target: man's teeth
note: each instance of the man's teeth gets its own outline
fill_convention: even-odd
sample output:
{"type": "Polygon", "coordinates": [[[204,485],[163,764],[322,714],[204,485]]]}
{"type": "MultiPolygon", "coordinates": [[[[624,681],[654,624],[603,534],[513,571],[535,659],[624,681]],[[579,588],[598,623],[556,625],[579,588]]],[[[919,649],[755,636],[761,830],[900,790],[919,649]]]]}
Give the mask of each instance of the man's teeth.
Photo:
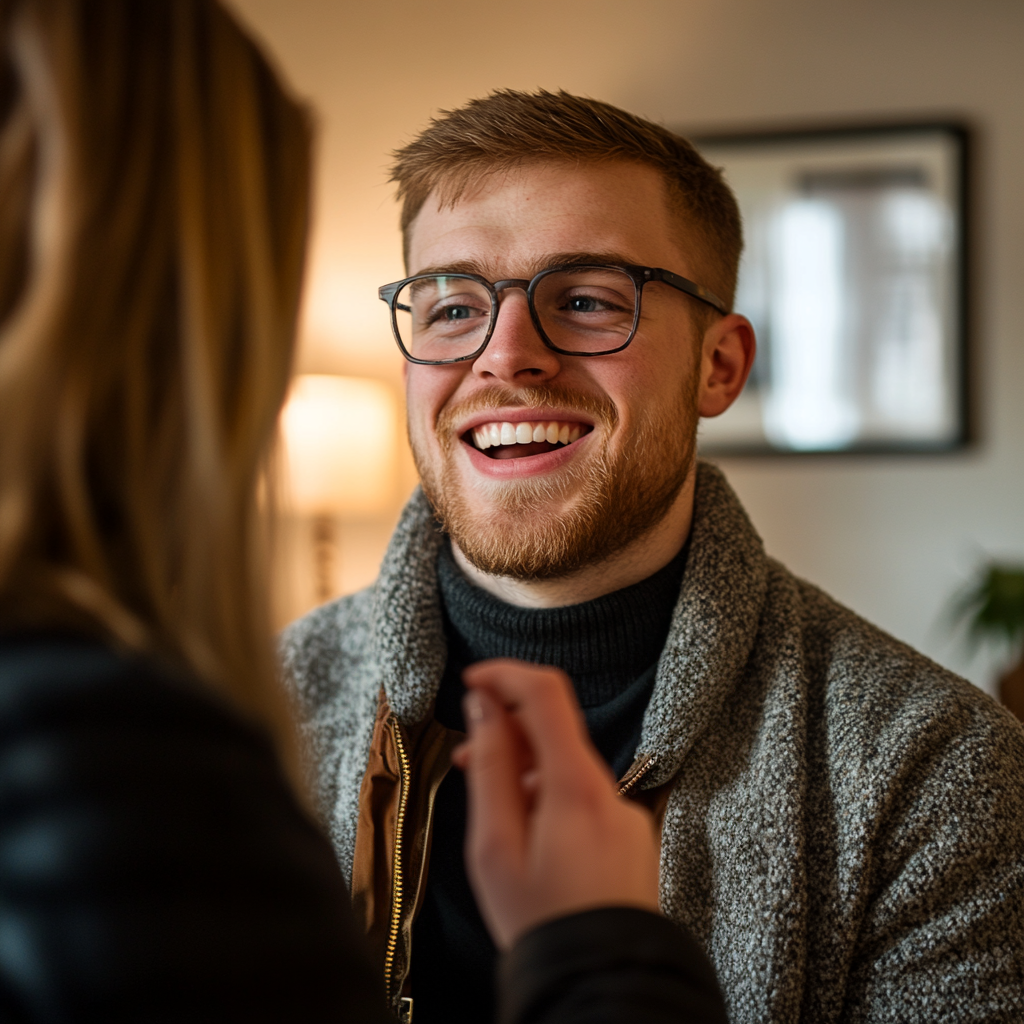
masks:
{"type": "Polygon", "coordinates": [[[571,444],[580,437],[583,429],[580,424],[554,421],[545,421],[531,422],[524,421],[519,423],[503,422],[492,422],[473,429],[472,435],[475,446],[481,450],[494,446],[525,444],[544,441],[551,443],[571,444]]]}

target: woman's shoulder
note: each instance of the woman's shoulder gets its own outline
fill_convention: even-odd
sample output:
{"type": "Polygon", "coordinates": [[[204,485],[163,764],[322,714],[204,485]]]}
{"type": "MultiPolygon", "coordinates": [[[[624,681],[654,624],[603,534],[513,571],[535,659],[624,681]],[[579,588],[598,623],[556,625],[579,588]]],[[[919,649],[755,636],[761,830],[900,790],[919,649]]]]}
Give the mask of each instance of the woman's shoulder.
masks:
{"type": "Polygon", "coordinates": [[[71,718],[79,724],[94,717],[110,715],[119,720],[157,716],[170,728],[196,718],[252,731],[213,691],[187,675],[175,671],[152,658],[120,652],[96,640],[65,633],[34,632],[0,636],[0,734],[24,726],[71,718]],[[183,717],[166,719],[167,713],[176,709],[183,717]]]}
{"type": "MultiPolygon", "coordinates": [[[[68,830],[81,827],[91,836],[89,848],[96,857],[113,860],[145,851],[160,860],[168,832],[184,838],[202,835],[205,849],[234,846],[245,829],[251,842],[260,833],[262,848],[288,830],[315,832],[292,793],[267,732],[238,712],[209,687],[150,658],[124,654],[94,641],[65,635],[37,634],[0,639],[0,849],[24,827],[46,828],[70,849],[78,849],[68,830]]],[[[196,851],[175,839],[171,853],[186,858],[196,851]]]]}
{"type": "Polygon", "coordinates": [[[295,798],[265,733],[202,685],[149,659],[127,656],[87,640],[53,634],[0,639],[0,896],[7,926],[21,937],[16,946],[0,943],[0,1000],[15,998],[27,1007],[57,1009],[47,1019],[132,1020],[139,1005],[160,1005],[167,1020],[207,1019],[196,1011],[212,1002],[236,1007],[222,1018],[284,1020],[327,1011],[345,1021],[337,965],[357,956],[344,904],[346,891],[329,845],[295,798]]]}

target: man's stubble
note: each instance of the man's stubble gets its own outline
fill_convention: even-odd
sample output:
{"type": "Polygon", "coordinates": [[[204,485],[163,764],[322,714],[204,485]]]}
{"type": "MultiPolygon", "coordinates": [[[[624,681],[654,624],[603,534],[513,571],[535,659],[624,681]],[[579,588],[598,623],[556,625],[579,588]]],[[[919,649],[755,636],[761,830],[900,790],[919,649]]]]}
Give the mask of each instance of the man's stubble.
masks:
{"type": "Polygon", "coordinates": [[[619,416],[610,400],[552,385],[519,389],[497,388],[458,406],[441,410],[436,427],[443,455],[441,467],[434,467],[410,430],[410,438],[423,489],[441,524],[471,564],[484,573],[521,580],[561,579],[583,568],[609,559],[659,524],[672,507],[691,470],[695,456],[698,415],[696,375],[687,375],[687,386],[674,407],[655,414],[641,414],[633,431],[614,452],[609,439],[619,416]],[[474,412],[508,406],[533,407],[548,406],[586,414],[607,429],[600,450],[544,476],[493,483],[489,505],[481,509],[465,491],[455,468],[454,454],[459,442],[453,425],[474,412]]]}

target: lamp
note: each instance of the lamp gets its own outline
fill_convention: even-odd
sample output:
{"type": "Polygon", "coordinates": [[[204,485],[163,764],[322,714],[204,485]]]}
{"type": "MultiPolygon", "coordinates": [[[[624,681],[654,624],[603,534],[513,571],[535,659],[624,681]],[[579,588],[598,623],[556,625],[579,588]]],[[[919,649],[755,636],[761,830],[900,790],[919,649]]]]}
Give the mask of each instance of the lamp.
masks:
{"type": "Polygon", "coordinates": [[[339,515],[373,515],[386,510],[394,499],[395,486],[397,405],[393,391],[383,382],[371,379],[321,374],[296,375],[281,415],[281,428],[286,508],[301,516],[312,518],[317,597],[323,601],[332,596],[333,565],[336,547],[335,520],[339,515]]]}

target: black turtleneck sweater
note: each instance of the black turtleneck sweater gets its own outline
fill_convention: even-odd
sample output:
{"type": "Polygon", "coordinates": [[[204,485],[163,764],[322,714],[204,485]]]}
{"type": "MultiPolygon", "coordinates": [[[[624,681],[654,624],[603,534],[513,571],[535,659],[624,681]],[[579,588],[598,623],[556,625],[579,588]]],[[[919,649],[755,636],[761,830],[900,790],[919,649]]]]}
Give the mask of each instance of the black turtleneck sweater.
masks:
{"type": "MultiPolygon", "coordinates": [[[[505,603],[472,584],[459,569],[446,542],[439,555],[438,575],[449,655],[434,710],[436,718],[446,727],[464,730],[461,701],[465,691],[460,677],[464,668],[477,661],[504,656],[564,669],[573,681],[592,741],[618,778],[622,776],[633,762],[658,663],[681,586],[687,547],[667,565],[645,581],[585,603],[550,609],[525,609],[505,603]]],[[[411,982],[416,1024],[489,1024],[495,1013],[494,969],[497,952],[479,913],[466,876],[463,853],[467,798],[462,773],[454,769],[445,777],[436,797],[432,846],[424,901],[414,926],[411,982]]]]}

